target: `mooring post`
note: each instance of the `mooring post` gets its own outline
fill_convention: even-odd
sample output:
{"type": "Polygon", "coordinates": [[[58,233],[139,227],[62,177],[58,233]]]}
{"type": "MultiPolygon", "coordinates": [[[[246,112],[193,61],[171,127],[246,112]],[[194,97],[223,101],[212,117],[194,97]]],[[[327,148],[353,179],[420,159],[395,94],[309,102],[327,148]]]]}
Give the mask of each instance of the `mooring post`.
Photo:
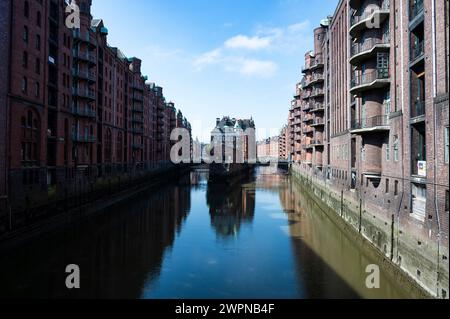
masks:
{"type": "Polygon", "coordinates": [[[343,217],[343,210],[344,206],[343,208],[343,202],[344,192],[345,191],[341,190],[341,217],[343,217]]]}

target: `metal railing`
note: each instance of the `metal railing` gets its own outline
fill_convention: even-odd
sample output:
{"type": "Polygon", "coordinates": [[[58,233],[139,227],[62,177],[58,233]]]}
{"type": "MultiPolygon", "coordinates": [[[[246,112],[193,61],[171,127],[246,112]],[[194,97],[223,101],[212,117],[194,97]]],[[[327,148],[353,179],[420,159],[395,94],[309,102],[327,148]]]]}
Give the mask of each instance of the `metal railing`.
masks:
{"type": "Polygon", "coordinates": [[[351,84],[352,88],[355,87],[362,85],[369,84],[377,80],[384,79],[389,79],[389,69],[385,68],[387,69],[377,69],[363,74],[357,75],[352,79],[351,84]]]}
{"type": "Polygon", "coordinates": [[[368,39],[361,43],[354,43],[351,48],[351,56],[353,56],[359,54],[363,52],[369,51],[377,45],[385,45],[390,44],[390,40],[389,39],[385,39],[371,38],[372,39],[368,39]]]}
{"type": "Polygon", "coordinates": [[[78,96],[95,100],[95,94],[94,90],[90,89],[81,89],[73,88],[72,91],[73,95],[78,96]]]}
{"type": "Polygon", "coordinates": [[[78,115],[84,117],[88,117],[95,118],[96,116],[96,112],[92,110],[87,108],[73,107],[72,108],[72,112],[73,114],[78,115]]]}
{"type": "Polygon", "coordinates": [[[388,125],[388,116],[386,115],[380,115],[372,117],[360,119],[352,121],[351,126],[352,130],[367,129],[379,127],[388,125]]]}
{"type": "Polygon", "coordinates": [[[76,134],[72,134],[72,140],[73,142],[84,143],[95,143],[97,139],[95,138],[97,137],[89,135],[85,136],[81,136],[80,134],[74,133],[76,134]]]}
{"type": "Polygon", "coordinates": [[[413,0],[411,1],[410,14],[410,21],[412,20],[422,13],[423,13],[424,7],[423,0],[413,0]]]}
{"type": "Polygon", "coordinates": [[[79,78],[87,79],[93,81],[97,80],[96,79],[96,77],[94,73],[95,72],[82,70],[76,69],[72,69],[72,75],[76,77],[81,77],[79,78]]]}
{"type": "Polygon", "coordinates": [[[425,101],[419,100],[417,100],[413,102],[411,106],[411,118],[413,118],[425,115],[425,101]]]}
{"type": "Polygon", "coordinates": [[[414,61],[420,57],[424,55],[424,42],[423,40],[415,43],[412,43],[411,48],[410,60],[411,62],[414,61]]]}

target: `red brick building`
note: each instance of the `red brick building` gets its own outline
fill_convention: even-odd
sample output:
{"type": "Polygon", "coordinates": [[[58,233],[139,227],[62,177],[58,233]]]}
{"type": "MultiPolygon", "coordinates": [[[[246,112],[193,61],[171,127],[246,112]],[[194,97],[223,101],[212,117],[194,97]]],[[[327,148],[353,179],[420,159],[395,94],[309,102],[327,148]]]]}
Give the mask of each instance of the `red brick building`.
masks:
{"type": "Polygon", "coordinates": [[[448,109],[449,87],[449,1],[421,0],[340,0],[332,18],[322,21],[321,27],[314,31],[314,51],[306,53],[303,79],[297,87],[289,118],[291,154],[295,171],[334,191],[356,207],[362,206],[363,213],[372,215],[371,226],[361,228],[362,234],[434,295],[448,298],[448,235],[449,213],[449,116],[448,109]],[[318,111],[306,103],[316,88],[323,89],[323,99],[318,100],[318,111]]]}
{"type": "MultiPolygon", "coordinates": [[[[162,88],[147,81],[141,70],[142,61],[137,58],[128,58],[117,48],[108,45],[108,31],[102,20],[92,18],[90,0],[77,0],[80,11],[80,28],[69,29],[65,24],[67,3],[63,0],[38,0],[1,1],[0,38],[5,45],[0,52],[1,63],[0,68],[0,136],[4,142],[0,143],[0,194],[2,201],[2,218],[7,208],[11,207],[13,211],[25,209],[63,198],[74,196],[121,176],[131,179],[170,165],[171,131],[177,126],[175,103],[166,103],[162,88]]],[[[190,128],[190,124],[184,119],[183,125],[190,128]]]]}

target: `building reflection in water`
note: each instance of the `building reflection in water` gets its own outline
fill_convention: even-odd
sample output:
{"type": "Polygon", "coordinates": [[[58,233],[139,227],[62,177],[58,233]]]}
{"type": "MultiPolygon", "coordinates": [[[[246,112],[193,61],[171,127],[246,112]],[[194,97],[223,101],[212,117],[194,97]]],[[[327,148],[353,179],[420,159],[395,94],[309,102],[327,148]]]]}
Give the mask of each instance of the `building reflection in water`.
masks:
{"type": "Polygon", "coordinates": [[[208,184],[207,193],[207,202],[211,219],[211,224],[218,236],[223,239],[232,238],[238,234],[242,224],[252,224],[255,213],[255,204],[256,196],[254,186],[250,183],[254,180],[252,172],[249,174],[232,182],[224,183],[212,182],[208,184]]]}
{"type": "Polygon", "coordinates": [[[365,271],[368,265],[377,264],[373,256],[359,248],[350,237],[339,229],[326,215],[310,197],[304,195],[300,186],[294,181],[288,180],[279,195],[282,206],[287,216],[289,223],[287,231],[292,240],[292,248],[299,275],[299,285],[306,290],[309,298],[354,298],[358,297],[369,298],[408,298],[407,292],[392,278],[388,278],[386,273],[381,272],[381,289],[368,289],[365,284],[368,275],[365,271]]]}
{"type": "Polygon", "coordinates": [[[35,298],[140,298],[143,282],[150,282],[158,278],[165,252],[171,248],[187,217],[191,205],[189,182],[146,192],[133,199],[118,205],[73,227],[35,240],[19,249],[1,253],[0,261],[0,298],[26,297],[35,298]],[[82,290],[68,290],[64,285],[66,276],[65,269],[70,263],[80,266],[82,290]]]}

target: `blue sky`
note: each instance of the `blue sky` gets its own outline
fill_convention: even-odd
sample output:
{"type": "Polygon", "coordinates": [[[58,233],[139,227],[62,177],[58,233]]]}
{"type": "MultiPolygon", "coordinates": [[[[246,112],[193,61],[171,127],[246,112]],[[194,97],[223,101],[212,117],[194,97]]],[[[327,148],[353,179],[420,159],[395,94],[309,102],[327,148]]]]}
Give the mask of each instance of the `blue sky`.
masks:
{"type": "Polygon", "coordinates": [[[119,47],[127,56],[137,56],[143,60],[143,73],[149,76],[149,80],[163,86],[166,98],[175,102],[192,124],[195,137],[206,141],[217,117],[228,115],[238,118],[253,117],[259,130],[259,137],[272,135],[285,124],[296,81],[300,79],[305,52],[312,48],[312,30],[319,25],[320,20],[333,13],[338,0],[188,0],[114,0],[93,0],[92,14],[96,18],[102,18],[109,31],[108,41],[110,45],[119,47]]]}

